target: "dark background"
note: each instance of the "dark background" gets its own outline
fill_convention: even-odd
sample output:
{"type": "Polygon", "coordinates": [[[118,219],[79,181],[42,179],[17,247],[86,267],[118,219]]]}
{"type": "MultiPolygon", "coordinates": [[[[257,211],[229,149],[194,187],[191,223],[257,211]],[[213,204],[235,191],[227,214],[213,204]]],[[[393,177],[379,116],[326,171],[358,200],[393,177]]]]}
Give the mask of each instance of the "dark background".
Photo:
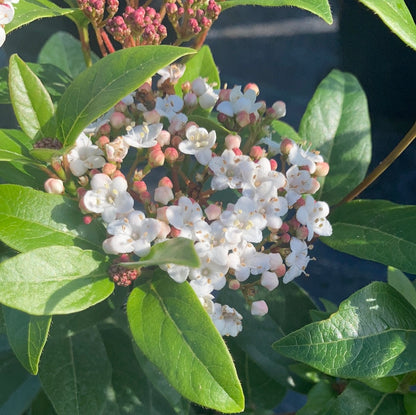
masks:
{"type": "MultiPolygon", "coordinates": [[[[357,77],[367,95],[372,126],[373,156],[370,171],[392,150],[416,120],[416,52],[406,46],[369,10],[354,0],[330,1],[334,16],[334,24],[330,26],[310,13],[294,8],[265,8],[248,6],[226,10],[214,25],[207,38],[220,72],[222,82],[227,82],[230,87],[253,82],[258,84],[261,92],[260,97],[270,105],[277,100],[286,101],[287,115],[284,120],[296,128],[307,105],[320,81],[334,68],[350,72],[357,77]]],[[[303,276],[295,280],[308,291],[315,300],[322,297],[338,303],[373,280],[386,280],[386,267],[337,252],[318,242],[312,254],[318,261],[312,261],[308,267],[309,278],[303,276]]],[[[365,198],[382,199],[405,204],[416,204],[416,154],[414,142],[377,181],[359,197],[365,198]]],[[[0,51],[0,66],[7,64],[7,56],[16,52],[26,61],[35,61],[40,48],[55,30],[67,30],[75,34],[74,25],[68,19],[58,18],[34,23],[9,35],[4,46],[0,51]]],[[[293,411],[302,406],[305,397],[290,393],[277,410],[282,411],[293,411]]],[[[13,115],[6,106],[0,109],[0,126],[5,127],[14,127],[13,115]]],[[[412,15],[416,17],[416,2],[407,2],[412,15]]]]}

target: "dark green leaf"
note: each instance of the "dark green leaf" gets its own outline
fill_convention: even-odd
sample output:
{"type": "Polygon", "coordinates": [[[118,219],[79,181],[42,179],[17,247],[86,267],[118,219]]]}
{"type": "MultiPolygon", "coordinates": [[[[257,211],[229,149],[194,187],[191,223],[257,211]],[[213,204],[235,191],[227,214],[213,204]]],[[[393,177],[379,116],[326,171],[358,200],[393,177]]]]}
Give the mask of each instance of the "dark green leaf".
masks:
{"type": "Polygon", "coordinates": [[[113,291],[114,285],[108,276],[108,266],[105,255],[92,251],[84,251],[76,247],[53,246],[35,249],[8,259],[0,264],[0,302],[5,305],[35,315],[67,314],[83,310],[106,299],[113,291]]]}
{"type": "Polygon", "coordinates": [[[180,238],[171,239],[164,241],[153,246],[148,254],[140,259],[140,261],[127,263],[123,263],[123,266],[130,268],[142,267],[146,266],[166,264],[174,263],[174,264],[192,267],[197,267],[200,265],[199,258],[195,251],[193,241],[189,239],[178,237],[180,238]]]}
{"type": "Polygon", "coordinates": [[[398,291],[399,291],[402,296],[411,304],[416,308],[416,289],[410,280],[406,276],[406,275],[397,269],[392,267],[388,267],[388,274],[387,272],[388,283],[398,291]]]}
{"type": "Polygon", "coordinates": [[[158,391],[154,389],[152,385],[146,377],[135,358],[131,341],[129,337],[122,331],[114,328],[115,329],[102,330],[101,333],[107,352],[107,354],[112,365],[112,382],[120,414],[153,415],[174,415],[175,411],[158,391]]]}
{"type": "MultiPolygon", "coordinates": [[[[54,65],[73,78],[80,74],[86,67],[86,65],[82,51],[81,42],[68,33],[66,32],[58,31],[51,36],[42,48],[38,57],[38,63],[43,64],[50,64],[54,65]]],[[[91,52],[93,63],[99,60],[98,56],[91,52]]]]}
{"type": "Polygon", "coordinates": [[[330,24],[333,22],[331,11],[327,0],[228,0],[220,4],[223,10],[233,7],[242,5],[265,6],[273,7],[288,6],[292,6],[300,8],[311,12],[319,16],[325,21],[330,24]]]}
{"type": "Polygon", "coordinates": [[[274,120],[271,125],[276,134],[274,134],[274,139],[279,142],[285,138],[287,138],[291,139],[296,142],[301,143],[302,141],[301,137],[298,134],[290,125],[282,121],[278,120],[274,120]]]}
{"type": "Polygon", "coordinates": [[[320,179],[321,188],[316,197],[327,201],[330,205],[338,202],[362,181],[365,176],[371,157],[371,143],[370,124],[366,96],[359,83],[353,75],[336,70],[333,70],[319,85],[303,116],[299,129],[299,134],[303,139],[312,144],[312,149],[320,151],[320,153],[329,164],[330,168],[329,174],[325,177],[320,179]]]}
{"type": "Polygon", "coordinates": [[[96,328],[91,328],[71,337],[55,339],[51,338],[47,341],[39,370],[39,375],[43,388],[54,407],[58,415],[87,415],[100,414],[111,396],[111,368],[101,336],[96,328]]]}
{"type": "Polygon", "coordinates": [[[367,378],[369,379],[362,378],[358,380],[371,388],[384,393],[392,393],[398,390],[404,375],[399,376],[395,376],[385,377],[373,379],[367,378]]]}
{"type": "Polygon", "coordinates": [[[19,130],[14,130],[2,129],[0,132],[0,161],[18,161],[24,164],[27,163],[34,163],[30,156],[28,148],[31,148],[30,139],[26,134],[19,130]]]}
{"type": "Polygon", "coordinates": [[[9,162],[0,162],[0,183],[10,183],[18,185],[30,187],[34,189],[39,189],[39,190],[44,188],[44,182],[48,179],[48,175],[43,171],[39,168],[31,164],[23,164],[19,161],[13,161],[9,162]]]}
{"type": "Polygon", "coordinates": [[[58,103],[57,112],[58,127],[57,132],[58,137],[68,146],[73,144],[83,129],[127,95],[140,86],[159,69],[169,64],[184,55],[195,52],[191,49],[159,45],[157,46],[142,46],[120,50],[108,55],[80,74],[68,88],[58,103]]]}
{"type": "Polygon", "coordinates": [[[101,249],[102,242],[105,238],[105,231],[100,222],[94,221],[86,226],[82,221],[82,215],[76,201],[63,196],[51,194],[15,185],[0,185],[0,239],[9,246],[21,252],[44,246],[57,245],[74,245],[82,248],[101,249]]]}
{"type": "Polygon", "coordinates": [[[407,393],[404,397],[404,404],[406,412],[406,415],[416,415],[416,394],[412,393],[407,393]]]}
{"type": "Polygon", "coordinates": [[[40,137],[54,137],[54,133],[56,129],[54,117],[54,107],[50,95],[39,79],[26,64],[26,63],[15,54],[10,57],[9,66],[9,89],[11,101],[14,109],[15,115],[23,131],[31,138],[40,137]]]}
{"type": "Polygon", "coordinates": [[[370,0],[358,0],[362,3],[376,13],[387,26],[404,42],[411,47],[416,50],[416,26],[411,14],[408,9],[404,0],[392,0],[388,1],[370,0]]]}
{"type": "Polygon", "coordinates": [[[348,378],[352,377],[358,378],[391,376],[408,372],[416,369],[416,310],[393,288],[383,282],[375,282],[355,293],[351,297],[341,303],[339,310],[327,320],[310,324],[288,335],[274,344],[273,348],[284,355],[305,363],[330,375],[348,378]]]}
{"type": "Polygon", "coordinates": [[[394,204],[388,201],[378,200],[356,200],[345,204],[335,209],[331,214],[329,218],[333,228],[333,234],[329,237],[322,238],[322,242],[335,249],[365,259],[374,261],[393,266],[405,272],[416,274],[416,263],[415,259],[416,249],[416,206],[394,204]]]}
{"type": "Polygon", "coordinates": [[[32,404],[30,408],[30,415],[56,415],[56,412],[55,412],[51,403],[47,397],[43,390],[42,389],[33,401],[32,404]]]}
{"type": "Polygon", "coordinates": [[[157,366],[175,388],[186,398],[201,405],[229,413],[242,411],[244,407],[244,398],[231,357],[221,337],[190,286],[186,283],[181,284],[175,283],[164,271],[156,271],[154,280],[134,289],[130,295],[127,306],[127,311],[130,327],[137,344],[149,360],[157,366]]]}
{"type": "Polygon", "coordinates": [[[52,2],[47,0],[20,0],[15,6],[15,15],[11,23],[7,24],[5,27],[6,34],[14,30],[33,21],[47,17],[56,17],[80,11],[73,9],[59,7],[52,2]]]}
{"type": "MultiPolygon", "coordinates": [[[[54,65],[50,64],[38,64],[29,62],[27,65],[40,80],[50,95],[53,101],[57,101],[65,91],[72,79],[63,71],[54,65]]],[[[8,83],[9,70],[8,66],[0,69],[0,104],[10,104],[11,102],[9,92],[9,81],[8,83]]]]}
{"type": "Polygon", "coordinates": [[[322,380],[314,386],[312,388],[308,394],[306,403],[297,413],[297,415],[320,415],[326,412],[327,409],[332,407],[336,399],[336,392],[331,384],[328,380],[322,380]]]}
{"type": "Polygon", "coordinates": [[[9,343],[19,361],[29,373],[36,375],[38,371],[39,360],[48,335],[51,321],[51,316],[35,316],[24,313],[20,311],[3,306],[3,312],[6,324],[9,343]]]}

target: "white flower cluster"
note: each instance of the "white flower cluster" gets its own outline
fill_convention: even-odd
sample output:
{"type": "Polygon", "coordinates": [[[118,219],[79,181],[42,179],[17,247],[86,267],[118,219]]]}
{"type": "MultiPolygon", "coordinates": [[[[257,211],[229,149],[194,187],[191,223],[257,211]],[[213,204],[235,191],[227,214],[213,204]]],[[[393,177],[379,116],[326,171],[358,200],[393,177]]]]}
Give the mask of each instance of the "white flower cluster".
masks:
{"type": "Polygon", "coordinates": [[[13,20],[15,12],[13,4],[15,4],[19,2],[19,0],[0,0],[0,47],[2,46],[5,41],[6,37],[6,34],[3,26],[9,23],[13,20]]]}
{"type": "Polygon", "coordinates": [[[86,214],[100,215],[106,226],[108,237],[103,243],[104,252],[111,255],[146,255],[154,244],[179,236],[192,240],[201,264],[199,268],[170,264],[160,266],[177,283],[188,281],[221,334],[235,336],[242,328],[242,316],[233,308],[215,302],[215,293],[227,284],[232,290],[241,289],[251,305],[252,315],[267,314],[267,304],[251,295],[254,287],[262,286],[271,291],[279,285],[279,277],[285,284],[304,273],[309,261],[310,242],[316,237],[330,235],[332,230],[327,218],[330,209],[325,202],[315,201],[312,195],[319,189],[318,177],[328,174],[328,166],[319,154],[306,150],[292,140],[284,139],[278,146],[282,170],[277,172],[277,161],[266,156],[271,143],[270,123],[286,112],[280,101],[268,110],[263,102],[256,102],[257,90],[251,86],[242,92],[240,87],[215,91],[202,77],[182,85],[183,96],[175,95],[169,76],[174,73],[176,83],[184,71],[163,70],[158,91],[152,91],[149,83],[141,87],[134,96],[129,96],[93,126],[95,141],[83,133],[79,137],[74,148],[65,156],[67,166],[82,186],[79,190],[81,208],[86,214]],[[216,132],[190,121],[193,112],[213,108],[217,109],[219,122],[235,131],[220,139],[216,132]],[[126,167],[124,161],[130,147],[135,147],[135,161],[127,174],[122,173],[126,167]],[[157,181],[152,172],[161,172],[166,175],[157,181]],[[267,142],[264,149],[259,142],[267,142]]]}

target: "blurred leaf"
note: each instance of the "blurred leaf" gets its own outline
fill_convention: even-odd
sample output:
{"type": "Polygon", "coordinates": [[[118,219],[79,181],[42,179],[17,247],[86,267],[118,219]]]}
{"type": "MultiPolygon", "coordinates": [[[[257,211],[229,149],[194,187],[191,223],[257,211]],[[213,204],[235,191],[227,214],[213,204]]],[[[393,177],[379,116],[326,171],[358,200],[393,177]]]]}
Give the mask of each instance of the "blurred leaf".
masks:
{"type": "Polygon", "coordinates": [[[94,221],[88,225],[84,224],[77,202],[64,196],[49,194],[26,187],[5,184],[0,186],[0,239],[9,246],[19,251],[28,251],[42,246],[59,245],[70,245],[101,250],[102,242],[105,238],[105,229],[99,221],[94,221]]]}
{"type": "Polygon", "coordinates": [[[101,336],[96,328],[91,328],[71,337],[61,338],[49,338],[44,350],[39,371],[39,375],[43,389],[52,403],[58,415],[91,414],[101,414],[107,400],[111,398],[109,391],[111,384],[112,371],[101,336]]]}
{"type": "Polygon", "coordinates": [[[415,309],[416,307],[416,289],[410,280],[408,279],[406,275],[399,270],[389,266],[387,276],[388,283],[400,293],[415,309]]]}
{"type": "Polygon", "coordinates": [[[193,49],[161,45],[156,46],[141,46],[117,51],[108,55],[97,62],[91,67],[82,72],[67,89],[58,104],[56,116],[58,125],[57,135],[64,143],[66,147],[72,145],[85,127],[111,108],[124,97],[140,86],[159,69],[187,54],[194,53],[193,49]]]}
{"type": "MultiPolygon", "coordinates": [[[[82,51],[81,42],[67,32],[59,31],[52,35],[44,45],[39,53],[38,60],[38,64],[52,64],[59,68],[68,75],[73,78],[80,74],[86,67],[86,65],[82,51]]],[[[93,63],[97,62],[99,58],[93,51],[91,54],[93,63]]]]}
{"type": "Polygon", "coordinates": [[[393,393],[398,390],[401,382],[404,375],[400,376],[395,376],[376,378],[375,379],[369,378],[361,378],[358,380],[371,388],[380,392],[387,393],[393,393]]]}
{"type": "Polygon", "coordinates": [[[329,219],[332,225],[333,233],[330,237],[321,238],[322,242],[335,249],[361,258],[374,261],[393,266],[405,272],[416,274],[416,261],[414,260],[416,252],[416,206],[394,204],[388,201],[380,200],[356,200],[337,207],[330,215],[329,219]]]}
{"type": "Polygon", "coordinates": [[[158,269],[152,281],[137,287],[131,292],[127,305],[127,313],[131,330],[135,341],[147,358],[157,366],[175,388],[186,398],[201,405],[229,413],[242,411],[244,407],[244,398],[230,354],[216,328],[188,283],[177,284],[164,272],[158,269]]]}
{"type": "Polygon", "coordinates": [[[288,138],[296,142],[301,143],[302,139],[299,135],[295,130],[295,129],[288,124],[282,121],[278,120],[273,120],[271,126],[272,124],[272,129],[277,133],[275,134],[274,135],[274,141],[275,141],[279,142],[285,138],[288,138]]]}
{"type": "Polygon", "coordinates": [[[416,50],[416,26],[413,18],[404,0],[391,0],[387,1],[371,0],[358,0],[362,3],[376,13],[387,26],[404,42],[411,47],[416,50]]]}
{"type": "Polygon", "coordinates": [[[56,415],[56,413],[50,401],[47,397],[43,390],[42,389],[33,401],[32,400],[32,405],[31,405],[29,414],[32,415],[56,415]]]}
{"type": "Polygon", "coordinates": [[[416,310],[394,289],[387,284],[380,282],[375,282],[358,291],[341,303],[339,310],[327,320],[310,324],[290,334],[276,342],[272,347],[278,352],[316,368],[329,375],[348,378],[369,378],[399,375],[416,369],[416,310]]]}
{"type": "Polygon", "coordinates": [[[3,306],[2,308],[6,324],[9,343],[19,361],[29,373],[36,375],[38,371],[39,360],[48,335],[51,321],[51,316],[33,316],[14,309],[3,306]]]}
{"type": "Polygon", "coordinates": [[[307,396],[307,401],[305,405],[295,414],[300,415],[320,415],[326,412],[329,407],[330,409],[336,399],[337,395],[331,383],[327,380],[322,380],[318,383],[312,387],[307,396]]]}
{"type": "Polygon", "coordinates": [[[408,393],[404,395],[404,404],[406,412],[405,411],[406,415],[416,415],[416,394],[412,393],[408,393]]]}
{"type": "Polygon", "coordinates": [[[106,299],[113,291],[114,285],[108,276],[108,266],[105,256],[95,251],[85,251],[75,247],[52,246],[40,248],[21,254],[0,263],[0,302],[5,305],[35,315],[67,314],[83,310],[106,299]]]}
{"type": "Polygon", "coordinates": [[[225,10],[229,8],[242,5],[265,6],[273,7],[288,6],[292,6],[300,8],[311,12],[317,15],[323,19],[326,23],[332,24],[333,21],[331,12],[330,7],[327,0],[228,0],[221,4],[222,10],[225,10]]]}
{"type": "Polygon", "coordinates": [[[330,167],[329,174],[325,177],[320,178],[321,188],[316,195],[318,199],[324,200],[331,205],[337,203],[361,182],[365,176],[371,159],[371,144],[370,121],[366,96],[359,83],[353,75],[336,70],[333,70],[320,84],[308,105],[299,127],[299,134],[303,139],[312,144],[312,150],[318,150],[330,167]]]}
{"type": "Polygon", "coordinates": [[[23,131],[31,138],[40,137],[54,137],[54,133],[56,129],[54,114],[54,107],[50,96],[40,80],[19,56],[14,54],[10,57],[9,66],[9,92],[15,115],[23,131]]]}
{"type": "Polygon", "coordinates": [[[52,2],[47,0],[21,0],[14,6],[15,10],[15,16],[11,22],[5,26],[5,30],[6,34],[22,26],[39,19],[47,17],[55,17],[62,16],[76,12],[80,11],[79,10],[67,8],[60,8],[52,2]]]}

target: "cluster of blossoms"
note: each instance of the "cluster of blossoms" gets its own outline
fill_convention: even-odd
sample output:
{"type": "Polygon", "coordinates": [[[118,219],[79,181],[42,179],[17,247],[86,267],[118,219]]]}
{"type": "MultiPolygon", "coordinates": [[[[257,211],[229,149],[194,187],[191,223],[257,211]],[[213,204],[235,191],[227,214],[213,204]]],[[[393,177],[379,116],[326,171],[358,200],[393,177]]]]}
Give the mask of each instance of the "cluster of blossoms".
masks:
{"type": "Polygon", "coordinates": [[[60,168],[67,180],[49,179],[45,186],[48,192],[61,193],[76,176],[80,207],[85,214],[86,224],[99,216],[106,226],[107,237],[103,242],[103,250],[108,254],[117,256],[116,266],[112,267],[111,276],[118,285],[129,285],[139,274],[123,270],[121,261],[146,255],[152,246],[169,238],[182,237],[192,240],[201,264],[199,268],[170,264],[160,266],[177,283],[188,281],[221,334],[235,336],[242,328],[242,316],[233,308],[215,302],[215,292],[227,285],[234,290],[242,290],[254,316],[267,314],[267,304],[257,296],[261,287],[271,291],[277,287],[281,278],[285,284],[304,273],[310,260],[309,251],[315,238],[332,234],[331,226],[326,218],[330,210],[325,202],[317,201],[312,196],[319,188],[318,177],[328,174],[329,166],[318,153],[305,150],[302,146],[287,138],[278,143],[273,141],[271,123],[285,114],[285,106],[280,100],[267,109],[265,102],[257,101],[258,88],[251,83],[242,91],[239,86],[229,89],[216,90],[202,78],[181,84],[182,93],[175,93],[175,84],[179,82],[185,68],[177,64],[161,70],[157,89],[153,90],[151,80],[122,101],[78,137],[75,147],[63,157],[60,168]],[[218,121],[216,129],[206,128],[200,124],[212,125],[216,122],[207,118],[216,111],[218,121]]]}
{"type": "Polygon", "coordinates": [[[0,47],[2,46],[5,41],[6,38],[6,34],[3,26],[9,23],[13,20],[15,12],[13,5],[19,2],[19,0],[0,0],[0,47]]]}

